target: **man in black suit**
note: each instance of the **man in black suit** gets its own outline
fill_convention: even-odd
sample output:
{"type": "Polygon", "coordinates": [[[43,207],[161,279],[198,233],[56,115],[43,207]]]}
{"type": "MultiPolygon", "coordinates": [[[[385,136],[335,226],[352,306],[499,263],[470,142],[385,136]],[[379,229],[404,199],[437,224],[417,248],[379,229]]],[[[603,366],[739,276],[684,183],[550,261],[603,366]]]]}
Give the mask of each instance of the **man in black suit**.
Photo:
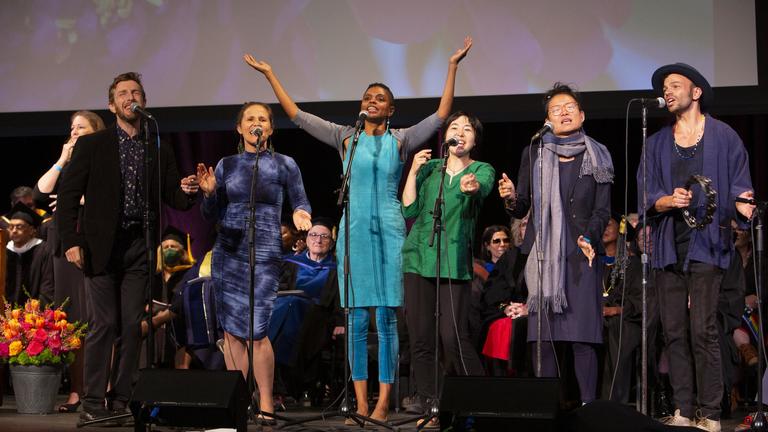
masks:
{"type": "MultiPolygon", "coordinates": [[[[103,407],[108,380],[112,375],[114,396],[112,409],[124,413],[138,369],[138,357],[140,342],[140,326],[148,277],[148,253],[144,237],[143,214],[145,201],[144,188],[148,183],[151,214],[157,211],[158,194],[166,204],[178,209],[188,209],[193,205],[198,186],[194,175],[180,179],[172,148],[161,142],[159,151],[152,138],[146,144],[140,116],[131,110],[132,103],[145,107],[145,93],[138,73],[129,72],[117,76],[109,88],[109,108],[116,116],[116,125],[80,138],[74,150],[72,159],[61,179],[57,208],[60,235],[68,261],[84,271],[88,329],[85,347],[85,382],[84,409],[80,420],[91,420],[112,414],[103,407]],[[150,174],[145,179],[144,166],[145,152],[150,160],[150,174]],[[82,195],[85,201],[82,217],[78,223],[78,208],[82,195]],[[111,364],[113,344],[115,347],[115,365],[111,364]],[[158,164],[161,178],[158,185],[158,164]]],[[[156,228],[150,215],[150,232],[156,228]]]]}

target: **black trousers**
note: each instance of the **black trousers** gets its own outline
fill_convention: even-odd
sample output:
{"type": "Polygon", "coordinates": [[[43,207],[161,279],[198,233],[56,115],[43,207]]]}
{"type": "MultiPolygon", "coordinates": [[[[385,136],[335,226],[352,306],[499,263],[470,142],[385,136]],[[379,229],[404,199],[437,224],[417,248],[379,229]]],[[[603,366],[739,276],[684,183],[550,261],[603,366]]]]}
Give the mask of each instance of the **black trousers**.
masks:
{"type": "Polygon", "coordinates": [[[694,396],[694,382],[701,415],[714,420],[720,420],[721,409],[720,405],[723,392],[723,386],[720,347],[716,315],[723,271],[718,267],[698,262],[691,262],[686,272],[670,268],[656,272],[656,283],[661,319],[669,362],[669,373],[675,405],[684,417],[693,418],[695,413],[694,396]]]}
{"type": "MultiPolygon", "coordinates": [[[[434,364],[435,342],[435,327],[434,322],[436,293],[435,280],[411,273],[404,273],[405,297],[405,312],[410,344],[411,360],[417,393],[425,397],[435,397],[437,393],[434,387],[434,371],[439,366],[434,364]]],[[[484,375],[484,369],[469,335],[468,315],[470,291],[470,281],[451,281],[450,288],[447,279],[439,288],[440,298],[439,334],[442,349],[445,373],[453,375],[484,375]]]]}
{"type": "Polygon", "coordinates": [[[104,273],[86,276],[85,282],[86,311],[88,323],[88,332],[86,336],[84,374],[84,410],[95,410],[103,407],[107,384],[112,374],[115,407],[123,408],[131,396],[132,387],[138,377],[138,356],[140,344],[140,322],[142,317],[148,277],[147,270],[147,255],[144,237],[139,229],[128,231],[120,230],[117,235],[108,266],[104,273]],[[115,364],[112,366],[112,350],[115,345],[115,364]]]}

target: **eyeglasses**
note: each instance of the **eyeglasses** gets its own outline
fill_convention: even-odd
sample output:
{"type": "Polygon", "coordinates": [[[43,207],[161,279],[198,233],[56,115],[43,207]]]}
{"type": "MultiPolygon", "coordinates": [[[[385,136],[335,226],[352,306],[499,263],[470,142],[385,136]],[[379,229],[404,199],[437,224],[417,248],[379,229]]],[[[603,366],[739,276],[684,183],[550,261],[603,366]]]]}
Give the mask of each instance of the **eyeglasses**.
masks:
{"type": "Polygon", "coordinates": [[[491,241],[493,244],[497,244],[504,243],[508,244],[510,243],[510,239],[508,238],[496,238],[491,241]]]}
{"type": "Polygon", "coordinates": [[[568,113],[572,113],[576,111],[579,105],[575,102],[571,102],[563,105],[559,105],[551,106],[548,111],[550,115],[556,116],[561,115],[564,109],[568,113]]]}
{"type": "Polygon", "coordinates": [[[308,233],[307,236],[314,239],[322,241],[330,239],[330,235],[323,233],[322,234],[318,233],[308,233]]]}

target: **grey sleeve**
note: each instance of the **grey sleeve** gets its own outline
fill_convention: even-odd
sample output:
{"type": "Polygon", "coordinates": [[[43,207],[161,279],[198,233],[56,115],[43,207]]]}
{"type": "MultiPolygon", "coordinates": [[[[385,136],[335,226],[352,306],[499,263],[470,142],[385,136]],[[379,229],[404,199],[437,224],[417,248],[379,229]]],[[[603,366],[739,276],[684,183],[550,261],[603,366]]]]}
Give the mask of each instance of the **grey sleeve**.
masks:
{"type": "Polygon", "coordinates": [[[396,129],[392,130],[392,134],[400,142],[400,146],[401,155],[406,158],[417,149],[440,128],[442,121],[437,115],[437,112],[433,114],[411,127],[402,129],[396,129]]]}
{"type": "Polygon", "coordinates": [[[291,119],[298,127],[307,131],[310,135],[334,148],[342,155],[343,149],[343,141],[354,133],[354,127],[339,125],[325,120],[312,114],[299,110],[295,117],[291,119]]]}

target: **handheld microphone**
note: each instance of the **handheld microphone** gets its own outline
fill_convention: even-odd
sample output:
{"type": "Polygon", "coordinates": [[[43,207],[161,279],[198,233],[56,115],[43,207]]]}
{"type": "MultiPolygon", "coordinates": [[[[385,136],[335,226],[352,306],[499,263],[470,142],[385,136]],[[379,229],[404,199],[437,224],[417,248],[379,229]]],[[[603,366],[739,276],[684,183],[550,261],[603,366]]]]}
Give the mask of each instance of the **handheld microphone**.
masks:
{"type": "Polygon", "coordinates": [[[531,141],[534,141],[541,138],[544,134],[553,130],[553,126],[551,122],[547,121],[546,121],[542,127],[535,133],[531,139],[531,141]]]}
{"type": "Polygon", "coordinates": [[[367,111],[364,110],[359,112],[357,122],[356,120],[355,128],[358,129],[362,128],[363,125],[368,116],[367,111]]]}
{"type": "Polygon", "coordinates": [[[662,108],[666,107],[666,102],[664,98],[660,97],[654,98],[637,98],[632,100],[638,101],[644,106],[654,108],[662,108]]]}
{"type": "Polygon", "coordinates": [[[262,128],[258,126],[254,126],[254,127],[250,129],[249,133],[254,136],[261,138],[263,132],[262,128]]]}
{"type": "Polygon", "coordinates": [[[452,137],[444,142],[444,145],[447,147],[455,146],[459,144],[459,140],[455,137],[452,137]]]}
{"type": "Polygon", "coordinates": [[[136,102],[134,102],[130,105],[130,109],[132,112],[140,114],[149,119],[154,120],[154,116],[147,111],[143,108],[136,102]]]}

